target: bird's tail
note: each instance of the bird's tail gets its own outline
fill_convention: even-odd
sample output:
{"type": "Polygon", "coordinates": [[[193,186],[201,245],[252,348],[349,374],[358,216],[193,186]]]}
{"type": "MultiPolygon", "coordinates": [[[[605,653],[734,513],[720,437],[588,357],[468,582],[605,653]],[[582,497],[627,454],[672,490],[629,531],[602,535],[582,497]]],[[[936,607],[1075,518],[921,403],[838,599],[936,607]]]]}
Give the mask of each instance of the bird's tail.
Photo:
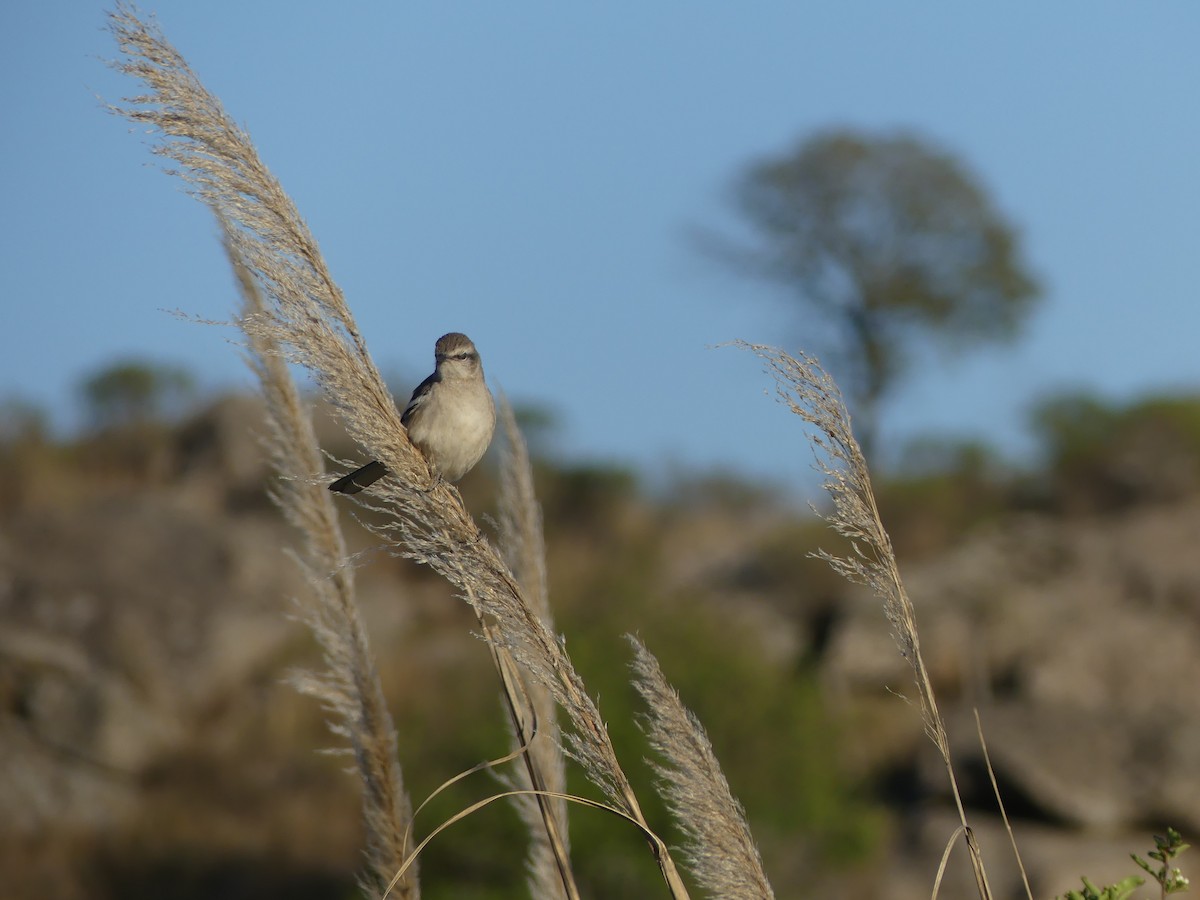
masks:
{"type": "Polygon", "coordinates": [[[373,461],[360,468],[338,479],[329,486],[329,491],[351,494],[358,493],[388,473],[386,467],[378,461],[373,461]]]}

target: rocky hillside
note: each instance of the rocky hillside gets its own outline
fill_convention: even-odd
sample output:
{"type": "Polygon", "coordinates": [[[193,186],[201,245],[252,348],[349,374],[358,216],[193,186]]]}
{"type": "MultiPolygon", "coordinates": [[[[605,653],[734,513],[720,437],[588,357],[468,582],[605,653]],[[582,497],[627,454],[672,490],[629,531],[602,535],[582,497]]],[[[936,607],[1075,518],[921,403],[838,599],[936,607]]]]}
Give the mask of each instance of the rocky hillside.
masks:
{"type": "MultiPolygon", "coordinates": [[[[261,419],[252,400],[228,400],[179,428],[98,436],[71,446],[9,447],[0,495],[0,861],[7,897],[64,897],[221,896],[346,897],[358,858],[356,787],[336,760],[313,752],[333,744],[312,704],[282,683],[290,669],[313,663],[312,646],[290,614],[305,590],[283,551],[292,538],[269,505],[253,427],[261,419]]],[[[1087,514],[1010,512],[968,529],[947,546],[902,563],[924,650],[954,743],[956,766],[998,897],[1016,896],[1017,876],[995,805],[973,716],[978,709],[992,763],[1037,897],[1133,873],[1127,857],[1170,823],[1192,837],[1200,828],[1200,563],[1189,550],[1200,529],[1200,500],[1178,495],[1087,514]]],[[[840,856],[821,836],[826,811],[796,822],[760,804],[753,771],[778,754],[786,731],[721,720],[722,656],[693,678],[678,664],[685,699],[699,710],[751,815],[778,894],[889,898],[928,897],[938,860],[956,825],[942,767],[910,703],[911,679],[876,601],[831,579],[805,559],[823,533],[799,512],[779,508],[762,492],[695,485],[675,500],[648,501],[622,473],[548,468],[541,473],[554,593],[576,661],[609,656],[625,630],[669,637],[683,618],[722,623],[723,641],[735,630],[769,684],[813,683],[830,733],[798,738],[835,747],[834,759],[870,834],[840,856]]],[[[487,756],[503,738],[485,660],[470,635],[470,619],[436,578],[381,553],[347,520],[355,546],[366,551],[360,597],[401,731],[402,751],[416,760],[418,794],[487,756]]],[[[432,851],[427,872],[466,871],[473,847],[432,851]]],[[[609,869],[610,839],[590,849],[583,815],[575,853],[609,869]]],[[[972,896],[963,859],[954,859],[942,896],[972,896]]],[[[471,507],[485,512],[492,492],[483,470],[464,485],[471,507]]],[[[516,862],[477,860],[483,883],[521,869],[516,862]]],[[[607,711],[621,702],[622,658],[601,693],[607,711]]],[[[789,773],[772,782],[810,790],[789,773]]],[[[839,822],[858,811],[839,799],[839,822]]],[[[593,896],[605,896],[605,875],[597,875],[593,896]]]]}

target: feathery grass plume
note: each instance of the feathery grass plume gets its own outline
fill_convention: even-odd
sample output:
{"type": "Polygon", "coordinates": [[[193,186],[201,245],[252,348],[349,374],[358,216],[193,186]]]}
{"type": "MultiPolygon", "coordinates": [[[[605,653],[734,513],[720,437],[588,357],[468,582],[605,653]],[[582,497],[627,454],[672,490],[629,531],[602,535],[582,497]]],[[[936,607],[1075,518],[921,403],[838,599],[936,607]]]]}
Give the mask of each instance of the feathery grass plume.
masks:
{"type": "MultiPolygon", "coordinates": [[[[359,882],[367,897],[381,898],[393,875],[413,849],[408,835],[412,817],[411,802],[405,791],[398,759],[396,735],[355,599],[354,576],[331,495],[317,479],[324,467],[311,420],[277,345],[257,330],[248,331],[246,361],[259,379],[267,408],[267,450],[279,479],[270,492],[286,519],[305,538],[302,550],[295,556],[315,594],[302,616],[323,650],[325,670],[295,677],[297,688],[319,700],[327,713],[331,730],[348,741],[363,788],[362,810],[366,843],[366,865],[359,882]]],[[[229,224],[221,218],[226,250],[243,296],[242,320],[268,314],[256,281],[231,244],[229,224]]],[[[419,899],[417,872],[413,868],[393,891],[399,898],[419,899]]]]}
{"type": "Polygon", "coordinates": [[[914,607],[901,580],[890,537],[882,524],[864,455],[852,431],[850,417],[837,385],[815,358],[801,352],[798,358],[766,345],[735,341],[734,346],[752,351],[766,364],[768,373],[774,378],[779,399],[815,430],[809,435],[816,458],[815,466],[824,478],[823,486],[833,502],[833,512],[824,517],[831,527],[850,542],[851,552],[841,557],[822,550],[815,554],[846,580],[866,586],[880,599],[900,651],[913,669],[925,729],[944,761],[981,898],[992,897],[974,834],[968,824],[950,755],[949,741],[921,651],[914,607]]]}
{"type": "MultiPolygon", "coordinates": [[[[553,629],[553,618],[549,600],[541,510],[535,495],[532,467],[526,443],[508,399],[502,394],[498,397],[499,417],[506,438],[501,458],[498,514],[501,549],[530,606],[547,628],[553,629]]],[[[527,865],[530,895],[548,899],[574,895],[562,868],[570,865],[566,799],[538,794],[519,794],[513,798],[518,812],[530,833],[531,842],[527,865]]],[[[516,723],[514,737],[517,746],[528,745],[523,762],[508,781],[510,788],[562,794],[566,792],[565,758],[562,752],[554,699],[547,687],[534,682],[525,687],[534,721],[516,723]]]]}
{"type": "Polygon", "coordinates": [[[546,686],[569,717],[573,731],[565,739],[571,754],[609,801],[643,831],[673,897],[688,895],[666,845],[649,828],[600,715],[563,646],[531,608],[513,576],[464,507],[457,490],[434,475],[421,453],[410,443],[394,403],[313,238],[294,205],[258,155],[248,135],[236,125],[158,30],[142,21],[128,4],[120,3],[110,17],[110,28],[124,57],[115,67],[145,84],[150,91],[112,110],[162,137],[152,152],[174,162],[193,195],[229,222],[228,242],[260,286],[268,314],[245,316],[242,330],[278,344],[287,358],[306,367],[340,415],[348,433],[391,473],[372,488],[369,504],[394,514],[394,520],[376,529],[393,544],[393,551],[431,567],[449,580],[480,615],[491,619],[497,642],[515,656],[534,680],[546,686]]]}
{"type": "Polygon", "coordinates": [[[663,759],[651,762],[660,779],[659,790],[687,838],[684,851],[689,870],[709,896],[741,900],[761,900],[774,897],[746,819],[744,809],[731,792],[709,740],[699,720],[685,705],[663,674],[657,660],[637,637],[628,635],[635,654],[632,666],[635,675],[634,684],[650,710],[643,716],[643,726],[652,747],[663,759]]]}

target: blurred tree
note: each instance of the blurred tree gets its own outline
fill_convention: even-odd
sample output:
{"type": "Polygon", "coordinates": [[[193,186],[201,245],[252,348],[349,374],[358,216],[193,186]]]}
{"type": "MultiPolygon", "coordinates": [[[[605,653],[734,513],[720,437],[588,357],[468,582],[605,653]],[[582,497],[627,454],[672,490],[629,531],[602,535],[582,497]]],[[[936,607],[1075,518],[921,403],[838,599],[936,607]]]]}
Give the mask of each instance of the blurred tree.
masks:
{"type": "Polygon", "coordinates": [[[785,285],[820,322],[806,321],[805,339],[837,377],[856,419],[856,432],[869,459],[876,442],[880,405],[905,373],[917,352],[932,342],[951,351],[983,341],[1011,339],[1037,297],[1037,286],[1020,258],[1016,233],[989,201],[976,177],[945,151],[910,135],[873,136],[844,129],[815,135],[788,154],[751,164],[735,181],[734,204],[754,236],[746,241],[722,237],[707,241],[712,252],[741,271],[785,285]]]}
{"type": "Polygon", "coordinates": [[[119,361],[100,370],[82,382],[81,391],[90,417],[94,425],[101,428],[146,423],[179,413],[195,394],[195,383],[190,373],[177,366],[137,360],[119,361]]]}
{"type": "Polygon", "coordinates": [[[1069,391],[1050,395],[1037,402],[1030,415],[1032,427],[1043,448],[1046,463],[1052,470],[1060,470],[1071,466],[1084,457],[1094,453],[1096,448],[1102,446],[1114,435],[1121,418],[1121,411],[1113,404],[1089,392],[1083,391],[1069,391]]]}
{"type": "Polygon", "coordinates": [[[551,446],[562,428],[561,417],[547,405],[527,401],[514,404],[514,412],[518,426],[529,448],[531,455],[536,458],[549,456],[551,446]]]}
{"type": "Polygon", "coordinates": [[[1113,512],[1146,502],[1176,501],[1200,491],[1200,397],[1184,395],[1151,395],[1122,405],[1086,392],[1066,392],[1041,400],[1032,411],[1032,425],[1042,447],[1048,481],[1047,499],[1058,508],[1071,512],[1113,512]]]}
{"type": "Polygon", "coordinates": [[[978,441],[925,435],[909,442],[901,451],[895,470],[876,482],[877,500],[897,552],[905,559],[939,553],[959,542],[976,527],[1005,515],[1012,507],[1016,473],[1007,466],[991,447],[978,441]]]}
{"type": "Polygon", "coordinates": [[[46,442],[49,432],[48,418],[46,412],[32,401],[18,395],[10,395],[0,399],[0,448],[6,448],[18,445],[40,445],[46,442]]]}

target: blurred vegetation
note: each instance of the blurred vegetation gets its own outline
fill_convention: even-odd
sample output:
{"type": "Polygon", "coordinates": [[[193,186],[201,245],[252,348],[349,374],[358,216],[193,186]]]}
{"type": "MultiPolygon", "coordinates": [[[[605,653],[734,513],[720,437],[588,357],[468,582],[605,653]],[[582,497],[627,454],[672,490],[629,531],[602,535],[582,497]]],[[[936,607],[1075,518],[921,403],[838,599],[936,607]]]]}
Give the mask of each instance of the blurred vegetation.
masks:
{"type": "Polygon", "coordinates": [[[1061,511],[1101,513],[1119,511],[1139,503],[1178,499],[1195,492],[1200,484],[1200,399],[1186,395],[1158,395],[1123,403],[1108,402],[1092,393],[1079,392],[1056,395],[1039,402],[1031,418],[1042,449],[1043,494],[1047,502],[1061,511]]]}
{"type": "Polygon", "coordinates": [[[925,556],[948,546],[971,530],[1012,510],[1016,501],[1013,472],[986,446],[976,441],[956,441],[930,438],[913,442],[906,448],[898,470],[877,485],[878,502],[897,551],[903,557],[925,556]]]}
{"type": "Polygon", "coordinates": [[[196,383],[190,372],[179,366],[145,360],[129,359],[107,365],[85,379],[79,388],[92,426],[101,430],[110,428],[173,420],[186,410],[196,395],[196,383]]]}
{"type": "Polygon", "coordinates": [[[120,360],[100,368],[82,381],[78,391],[88,428],[71,449],[82,471],[93,477],[104,477],[119,480],[164,482],[171,476],[172,430],[184,417],[195,411],[199,398],[196,381],[189,371],[174,364],[131,358],[120,360]]]}
{"type": "Polygon", "coordinates": [[[48,457],[58,452],[52,443],[47,414],[30,401],[18,395],[11,395],[0,400],[0,472],[7,473],[8,477],[0,479],[0,507],[14,508],[22,503],[26,492],[25,483],[34,470],[49,463],[48,457]]]}
{"type": "MultiPolygon", "coordinates": [[[[537,486],[544,512],[553,602],[568,649],[605,715],[653,826],[673,834],[641,759],[649,752],[636,724],[641,709],[628,679],[627,631],[639,633],[683,698],[705,724],[736,796],[744,803],[767,865],[784,895],[800,888],[786,874],[870,864],[893,821],[883,801],[850,765],[846,741],[855,711],[833,706],[817,681],[816,662],[845,588],[809,551],[836,541],[821,521],[780,504],[776,491],[726,473],[684,480],[657,498],[627,468],[560,462],[543,452],[536,459],[537,486]],[[745,594],[784,618],[802,642],[790,659],[764,650],[765,629],[729,600],[745,594]],[[681,556],[701,528],[718,547],[735,547],[727,566],[708,558],[703,581],[680,576],[681,556]]],[[[281,669],[310,657],[303,641],[201,724],[221,740],[199,737],[189,751],[166,758],[147,778],[146,808],[131,824],[90,846],[71,835],[58,838],[100,887],[85,896],[157,897],[167,882],[176,897],[210,896],[231,885],[263,895],[353,897],[355,786],[334,762],[313,752],[331,743],[312,704],[277,683],[281,669]]],[[[927,439],[910,445],[896,470],[877,481],[881,507],[902,558],[939,552],[1001,515],[1034,510],[1060,515],[1112,513],[1134,503],[1171,501],[1200,491],[1200,396],[1152,397],[1124,404],[1074,393],[1047,399],[1032,414],[1041,452],[1038,466],[1017,470],[979,443],[927,439]]],[[[171,456],[195,452],[194,423],[170,424],[195,397],[192,379],[172,367],[123,363],[92,376],[83,388],[97,430],[60,442],[50,436],[42,412],[17,398],[0,405],[0,490],[5,516],[93,489],[98,476],[120,487],[156,485],[189,467],[171,456]],[[142,455],[113,482],[113,470],[148,435],[166,462],[156,469],[142,455]]],[[[398,726],[404,775],[417,802],[445,778],[507,751],[507,736],[491,668],[465,608],[448,605],[440,617],[416,619],[412,647],[453,647],[414,655],[376,648],[398,726]]],[[[523,836],[513,811],[501,802],[451,827],[422,855],[423,893],[428,899],[523,897],[523,836]]],[[[574,809],[570,826],[580,884],[585,896],[656,896],[662,882],[638,835],[621,822],[592,810],[574,809]]],[[[483,772],[452,788],[422,813],[417,826],[426,830],[498,786],[483,772]]],[[[495,494],[491,473],[482,468],[463,484],[471,508],[484,509],[495,494]]],[[[379,565],[408,586],[428,584],[429,574],[385,558],[379,565]]],[[[545,446],[553,421],[539,411],[533,417],[545,446]]],[[[0,857],[7,867],[25,854],[8,848],[0,857]]],[[[570,788],[591,794],[580,778],[570,788]]]]}

